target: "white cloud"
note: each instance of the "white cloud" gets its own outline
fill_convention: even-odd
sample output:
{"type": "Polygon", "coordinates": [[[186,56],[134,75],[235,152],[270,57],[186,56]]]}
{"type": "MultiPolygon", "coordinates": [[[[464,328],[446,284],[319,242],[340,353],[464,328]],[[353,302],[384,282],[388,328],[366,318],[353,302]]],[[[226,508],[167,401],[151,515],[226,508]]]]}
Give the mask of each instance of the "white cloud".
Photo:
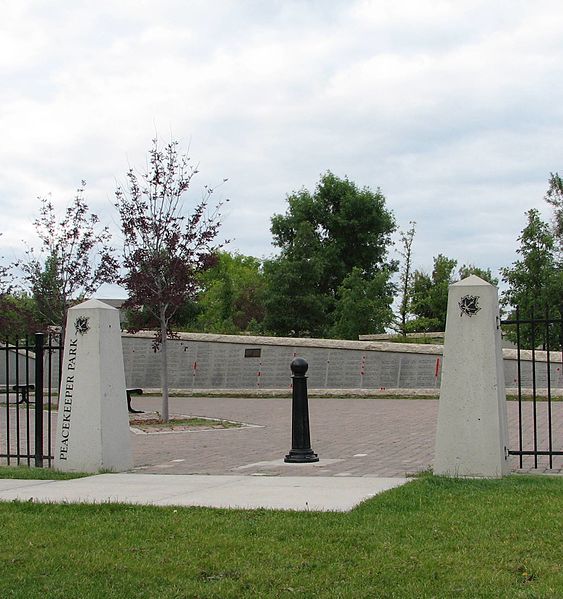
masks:
{"type": "Polygon", "coordinates": [[[129,165],[142,166],[152,135],[178,137],[202,167],[196,185],[230,179],[220,193],[232,198],[224,223],[224,235],[235,239],[231,248],[258,255],[270,254],[269,217],[285,210],[284,196],[304,185],[311,188],[326,169],[349,176],[360,185],[381,186],[401,225],[417,219],[417,260],[428,267],[438,252],[489,267],[511,262],[526,208],[540,206],[549,172],[560,169],[563,98],[563,9],[558,2],[406,1],[285,1],[264,3],[257,0],[176,1],[70,2],[11,2],[0,27],[0,71],[4,84],[0,90],[0,200],[5,222],[1,245],[14,246],[29,233],[37,196],[52,192],[54,200],[63,207],[83,177],[88,182],[86,197],[108,223],[116,218],[110,209],[116,180],[122,178],[129,165]]]}

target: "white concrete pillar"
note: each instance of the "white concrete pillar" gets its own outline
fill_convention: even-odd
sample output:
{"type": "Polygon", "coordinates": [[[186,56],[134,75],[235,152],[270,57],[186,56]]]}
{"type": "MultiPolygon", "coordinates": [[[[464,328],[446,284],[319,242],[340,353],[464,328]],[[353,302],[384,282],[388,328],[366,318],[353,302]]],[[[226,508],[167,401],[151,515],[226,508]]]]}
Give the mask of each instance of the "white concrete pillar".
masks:
{"type": "Polygon", "coordinates": [[[477,276],[472,275],[450,286],[449,290],[443,366],[435,450],[434,473],[451,476],[487,477],[500,477],[508,472],[506,409],[506,403],[497,288],[477,276]]]}
{"type": "Polygon", "coordinates": [[[132,461],[120,327],[118,310],[97,300],[89,300],[68,310],[59,403],[54,462],[55,468],[66,471],[96,472],[100,470],[123,471],[132,468],[132,461]]]}

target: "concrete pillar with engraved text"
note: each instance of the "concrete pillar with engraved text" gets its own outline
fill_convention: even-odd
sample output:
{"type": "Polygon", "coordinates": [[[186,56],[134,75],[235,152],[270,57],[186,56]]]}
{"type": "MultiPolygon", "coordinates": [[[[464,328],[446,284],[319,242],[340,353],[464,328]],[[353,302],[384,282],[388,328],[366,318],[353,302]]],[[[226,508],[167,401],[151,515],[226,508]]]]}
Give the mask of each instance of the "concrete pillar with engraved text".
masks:
{"type": "Polygon", "coordinates": [[[497,288],[473,274],[472,275],[452,285],[449,290],[443,366],[435,450],[434,473],[439,475],[499,478],[508,472],[506,404],[497,288]]]}
{"type": "Polygon", "coordinates": [[[97,472],[101,470],[122,471],[132,468],[132,461],[119,316],[118,310],[98,300],[89,300],[68,310],[59,402],[54,460],[55,468],[65,471],[97,472]]]}

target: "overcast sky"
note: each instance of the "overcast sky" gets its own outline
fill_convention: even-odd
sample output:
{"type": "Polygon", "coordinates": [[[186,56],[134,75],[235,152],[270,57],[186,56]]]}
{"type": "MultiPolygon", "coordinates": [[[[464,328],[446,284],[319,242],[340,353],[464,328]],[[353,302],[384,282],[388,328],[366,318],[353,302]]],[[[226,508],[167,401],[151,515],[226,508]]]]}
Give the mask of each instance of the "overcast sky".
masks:
{"type": "Polygon", "coordinates": [[[415,266],[429,270],[437,253],[495,270],[516,260],[517,237],[525,224],[525,211],[535,206],[549,216],[543,197],[550,172],[563,171],[563,3],[558,1],[382,0],[188,0],[52,1],[0,0],[2,19],[0,23],[0,202],[2,218],[0,249],[7,261],[17,255],[25,240],[33,245],[32,221],[38,210],[37,197],[49,194],[62,211],[82,179],[87,180],[86,199],[105,223],[115,228],[114,191],[130,165],[142,168],[155,131],[164,141],[174,136],[200,165],[191,198],[198,199],[203,185],[230,179],[217,193],[231,200],[224,215],[223,236],[233,240],[228,249],[261,257],[271,255],[270,216],[285,211],[285,195],[303,186],[312,189],[326,169],[373,189],[380,187],[401,229],[416,221],[415,266]]]}

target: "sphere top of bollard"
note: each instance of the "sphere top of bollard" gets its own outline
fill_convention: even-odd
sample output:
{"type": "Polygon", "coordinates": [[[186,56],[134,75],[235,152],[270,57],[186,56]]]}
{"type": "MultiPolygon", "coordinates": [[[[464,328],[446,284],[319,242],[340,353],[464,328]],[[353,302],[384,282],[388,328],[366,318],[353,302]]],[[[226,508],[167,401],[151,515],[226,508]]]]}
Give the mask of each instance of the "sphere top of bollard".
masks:
{"type": "Polygon", "coordinates": [[[299,375],[304,376],[308,369],[308,364],[306,360],[297,356],[292,362],[290,367],[293,374],[299,376],[299,375]]]}

